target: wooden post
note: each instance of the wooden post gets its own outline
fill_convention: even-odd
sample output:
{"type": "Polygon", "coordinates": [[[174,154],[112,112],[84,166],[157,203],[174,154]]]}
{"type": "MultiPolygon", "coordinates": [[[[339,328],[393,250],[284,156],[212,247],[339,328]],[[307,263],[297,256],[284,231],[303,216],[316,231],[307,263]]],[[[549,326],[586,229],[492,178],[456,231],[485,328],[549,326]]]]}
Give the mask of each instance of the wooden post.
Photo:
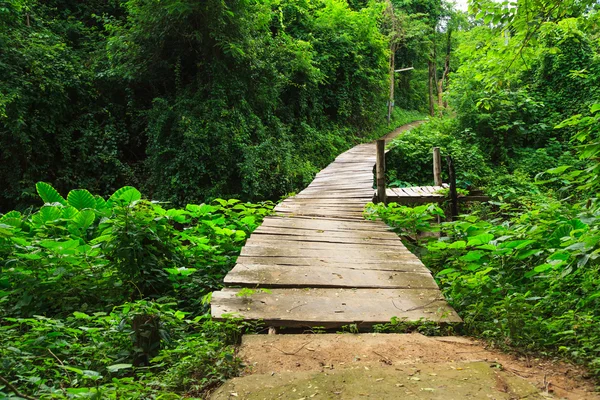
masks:
{"type": "Polygon", "coordinates": [[[438,147],[434,147],[433,150],[433,169],[434,185],[437,186],[441,186],[442,184],[441,169],[441,157],[440,148],[438,147]]]}
{"type": "Polygon", "coordinates": [[[455,169],[452,157],[449,154],[446,158],[448,167],[450,184],[451,209],[451,214],[453,218],[458,216],[458,199],[456,187],[456,182],[455,169]]]}
{"type": "Polygon", "coordinates": [[[377,195],[377,201],[379,202],[386,203],[387,199],[386,198],[385,171],[385,139],[379,139],[376,143],[377,154],[376,155],[376,173],[377,195]]]}

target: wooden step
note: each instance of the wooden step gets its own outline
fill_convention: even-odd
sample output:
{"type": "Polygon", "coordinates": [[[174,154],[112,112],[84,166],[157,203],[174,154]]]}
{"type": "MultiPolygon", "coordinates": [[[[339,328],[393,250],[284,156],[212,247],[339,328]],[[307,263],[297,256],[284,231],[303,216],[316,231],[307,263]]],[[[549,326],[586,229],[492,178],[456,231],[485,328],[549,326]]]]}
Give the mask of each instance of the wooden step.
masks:
{"type": "MultiPolygon", "coordinates": [[[[238,264],[233,270],[229,272],[224,281],[227,286],[255,287],[268,288],[286,288],[291,287],[304,288],[309,287],[334,288],[338,287],[355,288],[374,288],[381,289],[385,288],[406,289],[439,289],[431,275],[426,270],[421,272],[406,271],[389,271],[347,268],[332,266],[308,266],[252,265],[238,264]]],[[[404,266],[407,270],[414,269],[408,266],[404,266]]]]}
{"type": "Polygon", "coordinates": [[[355,323],[359,329],[389,322],[393,316],[408,321],[425,320],[444,323],[457,323],[462,321],[454,310],[448,306],[438,290],[432,289],[371,289],[309,288],[271,289],[269,293],[256,292],[249,296],[238,296],[239,289],[227,288],[212,294],[212,316],[216,319],[222,319],[228,316],[240,317],[246,320],[261,320],[268,326],[337,328],[355,323]]]}

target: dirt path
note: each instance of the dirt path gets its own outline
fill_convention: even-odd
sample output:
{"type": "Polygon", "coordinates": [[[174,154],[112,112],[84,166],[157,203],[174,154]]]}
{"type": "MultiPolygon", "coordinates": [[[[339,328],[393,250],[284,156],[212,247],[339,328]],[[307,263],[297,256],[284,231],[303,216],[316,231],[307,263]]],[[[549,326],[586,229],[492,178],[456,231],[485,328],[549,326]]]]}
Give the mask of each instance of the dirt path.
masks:
{"type": "Polygon", "coordinates": [[[487,348],[480,342],[464,337],[427,337],[420,334],[305,334],[301,335],[261,335],[245,336],[239,353],[246,363],[245,377],[233,379],[215,393],[214,399],[240,398],[247,399],[277,398],[288,399],[342,399],[365,398],[391,399],[402,398],[435,399],[517,399],[528,398],[600,399],[591,379],[585,379],[582,370],[566,364],[537,359],[520,358],[487,348]]]}

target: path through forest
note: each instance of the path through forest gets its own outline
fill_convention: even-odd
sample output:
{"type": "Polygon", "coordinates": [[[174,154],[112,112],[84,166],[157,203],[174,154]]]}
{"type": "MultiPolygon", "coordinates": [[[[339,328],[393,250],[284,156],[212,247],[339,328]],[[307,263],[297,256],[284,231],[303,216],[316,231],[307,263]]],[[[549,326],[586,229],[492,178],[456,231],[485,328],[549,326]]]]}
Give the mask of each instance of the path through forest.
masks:
{"type": "MultiPolygon", "coordinates": [[[[599,399],[593,392],[593,383],[582,378],[583,373],[574,367],[542,360],[516,357],[486,348],[484,344],[465,337],[428,337],[418,334],[315,334],[313,327],[338,328],[351,324],[356,329],[367,330],[375,324],[388,322],[394,316],[413,321],[421,319],[436,323],[456,323],[461,319],[446,303],[430,273],[421,262],[404,247],[396,235],[381,222],[365,221],[362,216],[363,207],[373,196],[373,165],[375,161],[375,147],[373,143],[360,145],[341,155],[318,175],[305,190],[278,205],[276,215],[267,218],[248,240],[235,267],[225,278],[226,288],[213,294],[212,315],[218,319],[224,314],[234,314],[249,320],[263,320],[267,326],[302,328],[305,334],[249,335],[244,337],[239,354],[247,366],[245,376],[231,380],[213,394],[213,399],[352,399],[361,398],[384,399],[542,399],[546,398],[599,399]],[[240,288],[270,288],[270,293],[257,292],[248,296],[238,296],[240,288]]],[[[415,125],[404,125],[385,138],[390,139],[415,125]]]]}
{"type": "MultiPolygon", "coordinates": [[[[373,325],[388,323],[393,316],[409,321],[425,320],[440,323],[456,323],[461,321],[453,309],[448,306],[430,272],[402,243],[398,236],[381,221],[368,221],[363,218],[363,207],[373,199],[373,171],[376,155],[375,142],[356,146],[337,157],[333,162],[319,173],[308,187],[296,195],[283,201],[275,209],[275,214],[266,218],[260,227],[253,232],[242,250],[235,267],[225,277],[226,288],[212,295],[212,316],[219,319],[224,315],[235,315],[247,320],[262,320],[267,326],[308,329],[314,327],[335,328],[352,325],[357,330],[369,330],[373,325]],[[255,292],[248,296],[240,287],[250,288],[255,292]],[[264,294],[258,289],[269,289],[264,294]]],[[[387,140],[417,124],[406,125],[387,136],[387,140]]]]}

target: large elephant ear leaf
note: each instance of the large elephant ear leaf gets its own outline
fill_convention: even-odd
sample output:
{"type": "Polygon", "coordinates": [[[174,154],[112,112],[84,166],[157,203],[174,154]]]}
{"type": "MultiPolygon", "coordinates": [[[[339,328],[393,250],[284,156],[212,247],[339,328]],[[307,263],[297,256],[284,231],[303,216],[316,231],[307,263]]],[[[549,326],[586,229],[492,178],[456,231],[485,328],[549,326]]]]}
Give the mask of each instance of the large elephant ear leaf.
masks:
{"type": "Polygon", "coordinates": [[[141,193],[135,188],[131,186],[126,186],[120,189],[119,189],[109,198],[108,203],[121,203],[130,204],[135,201],[141,200],[141,193]]]}
{"type": "Polygon", "coordinates": [[[69,204],[79,210],[85,209],[89,208],[94,209],[96,205],[96,201],[93,195],[88,191],[84,189],[76,189],[69,192],[67,199],[69,204]]]}
{"type": "Polygon", "coordinates": [[[44,182],[38,182],[36,185],[36,189],[39,195],[46,204],[59,203],[63,205],[67,205],[67,201],[49,184],[44,182]]]}
{"type": "Polygon", "coordinates": [[[83,210],[74,218],[74,222],[76,223],[78,227],[85,230],[86,229],[90,226],[91,226],[94,221],[96,216],[95,215],[94,211],[90,210],[83,210]]]}

